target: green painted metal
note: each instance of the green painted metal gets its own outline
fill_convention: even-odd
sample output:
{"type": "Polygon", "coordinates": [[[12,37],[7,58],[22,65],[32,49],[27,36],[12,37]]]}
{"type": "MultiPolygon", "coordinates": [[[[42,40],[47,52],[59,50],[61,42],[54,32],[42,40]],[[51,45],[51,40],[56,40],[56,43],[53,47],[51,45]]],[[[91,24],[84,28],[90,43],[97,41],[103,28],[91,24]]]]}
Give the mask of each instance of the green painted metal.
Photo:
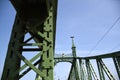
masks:
{"type": "Polygon", "coordinates": [[[6,59],[4,65],[5,65],[3,71],[2,77],[1,80],[18,80],[19,73],[16,74],[15,72],[19,67],[20,69],[20,59],[16,54],[16,52],[19,52],[21,55],[22,51],[22,47],[18,45],[23,42],[24,36],[20,37],[21,34],[24,33],[24,24],[21,22],[19,22],[19,18],[17,14],[13,28],[11,37],[8,48],[6,59]]]}
{"type": "MultiPolygon", "coordinates": [[[[119,55],[120,57],[119,52],[116,52],[108,54],[100,55],[96,56],[84,57],[77,57],[76,54],[76,49],[73,38],[72,36],[72,52],[73,56],[69,57],[71,56],[67,57],[69,56],[59,57],[55,57],[54,59],[59,61],[57,62],[66,62],[67,59],[68,63],[71,59],[72,62],[69,63],[72,63],[71,69],[69,75],[68,80],[74,80],[72,79],[77,80],[94,80],[92,79],[97,80],[104,80],[106,79],[105,72],[109,78],[110,79],[115,80],[115,79],[106,66],[103,62],[101,62],[102,57],[104,59],[108,58],[112,58],[112,56],[116,56],[119,57],[119,55]],[[95,72],[94,68],[91,63],[90,60],[95,60],[97,61],[98,69],[100,75],[98,78],[96,71],[95,72]],[[79,67],[77,61],[77,60],[79,60],[79,67]]],[[[117,58],[117,61],[115,61],[117,64],[117,68],[119,64],[118,63],[119,60],[117,58]]]]}
{"type": "MultiPolygon", "coordinates": [[[[44,52],[41,52],[39,53],[33,57],[33,58],[29,60],[31,63],[40,57],[43,53],[44,52]]],[[[25,63],[24,66],[23,64],[17,72],[19,71],[20,72],[26,68],[27,66],[25,63]]]]}
{"type": "Polygon", "coordinates": [[[101,59],[114,57],[119,57],[120,55],[120,51],[116,51],[118,52],[106,53],[107,54],[104,53],[103,55],[99,55],[86,57],[82,57],[80,58],[87,59],[85,58],[90,59],[99,59],[103,58],[101,59]]]}
{"type": "Polygon", "coordinates": [[[119,79],[120,79],[120,56],[116,57],[113,57],[113,59],[116,69],[119,79]]]}
{"type": "Polygon", "coordinates": [[[115,80],[115,79],[106,66],[103,62],[102,59],[97,59],[98,68],[100,76],[100,80],[105,80],[104,71],[106,73],[110,80],[115,80]]]}
{"type": "Polygon", "coordinates": [[[98,67],[99,74],[100,76],[100,80],[105,80],[105,78],[104,74],[103,69],[100,63],[100,59],[96,59],[98,67]]]}
{"type": "Polygon", "coordinates": [[[71,37],[72,39],[72,56],[70,56],[54,57],[55,40],[56,30],[56,26],[57,6],[57,0],[29,0],[25,1],[21,0],[10,0],[17,12],[13,28],[9,44],[6,58],[5,62],[2,76],[1,80],[19,80],[23,77],[31,70],[32,70],[36,73],[36,77],[35,80],[54,80],[54,67],[56,63],[61,62],[69,62],[72,64],[68,79],[69,80],[93,80],[93,78],[96,80],[104,80],[106,79],[105,74],[106,72],[106,74],[110,80],[115,80],[114,76],[111,73],[102,60],[102,59],[113,58],[116,70],[118,74],[119,80],[120,78],[120,51],[112,53],[102,55],[86,57],[77,57],[76,52],[76,45],[75,47],[73,36],[71,37]],[[23,55],[24,52],[34,52],[32,51],[37,51],[33,57],[29,60],[24,56],[23,55]],[[98,78],[93,66],[92,65],[90,61],[91,60],[96,60],[97,66],[99,73],[99,78],[98,78]],[[27,34],[28,33],[30,34],[29,38],[25,39],[24,39],[27,34]],[[21,62],[22,60],[25,64],[21,66],[21,62]],[[28,43],[32,40],[34,40],[34,42],[32,43],[28,43]],[[78,63],[78,59],[79,61],[79,66],[78,63]],[[31,48],[28,47],[33,47],[31,48]],[[37,49],[36,47],[37,45],[37,49]]]}
{"type": "MultiPolygon", "coordinates": [[[[78,64],[76,59],[73,59],[73,63],[71,64],[74,64],[74,68],[76,79],[76,80],[80,80],[78,70],[78,64]]],[[[73,40],[74,37],[72,35],[71,39],[72,37],[72,51],[73,57],[77,57],[76,54],[76,47],[74,43],[74,38],[73,40]]]]}
{"type": "Polygon", "coordinates": [[[42,77],[44,77],[45,80],[52,80],[48,77],[47,77],[45,73],[40,71],[39,69],[38,69],[29,61],[23,56],[19,53],[17,51],[17,54],[28,66],[32,68],[32,70],[33,70],[42,77]]]}
{"type": "Polygon", "coordinates": [[[80,70],[80,80],[85,80],[85,71],[84,73],[85,69],[84,71],[83,67],[84,69],[82,59],[79,59],[79,63],[80,67],[79,66],[80,70]]]}
{"type": "Polygon", "coordinates": [[[54,80],[54,58],[55,37],[56,26],[56,22],[57,4],[57,0],[47,1],[49,0],[41,0],[37,2],[38,1],[32,0],[25,1],[17,0],[11,0],[11,1],[17,12],[17,14],[14,26],[13,25],[13,30],[12,32],[10,41],[6,58],[3,72],[2,79],[3,80],[18,80],[25,76],[30,70],[32,70],[41,78],[38,78],[36,77],[37,80],[54,80]],[[29,60],[24,56],[21,54],[24,52],[34,52],[32,51],[37,51],[35,55],[29,60]],[[28,33],[30,34],[30,37],[28,39],[24,40],[24,36],[28,33]],[[20,64],[22,60],[25,64],[21,66],[20,65],[20,64]],[[34,40],[33,44],[28,42],[32,40],[34,40]],[[37,65],[42,66],[41,69],[38,67],[35,66],[37,65]],[[33,48],[25,47],[24,49],[24,46],[29,46],[33,48]],[[37,48],[33,46],[37,46],[39,48],[37,48]],[[27,69],[25,68],[28,67],[27,69]],[[42,9],[41,7],[42,5],[42,9]]]}
{"type": "Polygon", "coordinates": [[[71,69],[67,80],[74,80],[75,79],[76,80],[76,74],[74,68],[75,70],[74,65],[73,63],[71,66],[71,69]]]}
{"type": "MultiPolygon", "coordinates": [[[[33,69],[30,67],[28,68],[23,72],[19,75],[19,79],[22,79],[20,78],[24,77],[24,75],[25,75],[31,70],[33,69]]],[[[39,60],[37,61],[33,64],[35,66],[42,61],[39,60]]]]}
{"type": "Polygon", "coordinates": [[[95,80],[100,80],[97,75],[91,63],[89,62],[90,67],[92,75],[94,79],[95,80]]]}
{"type": "Polygon", "coordinates": [[[76,79],[76,80],[80,80],[79,74],[78,71],[78,64],[76,58],[75,61],[72,62],[76,64],[74,64],[74,68],[76,79]]]}
{"type": "MultiPolygon", "coordinates": [[[[52,11],[53,13],[53,9],[52,6],[49,12],[49,15],[44,24],[44,31],[42,37],[43,37],[47,40],[43,40],[43,45],[44,43],[43,48],[42,62],[43,61],[41,64],[43,65],[38,65],[41,67],[41,71],[47,75],[45,76],[49,76],[51,80],[55,79],[54,78],[53,72],[54,73],[53,71],[54,67],[54,61],[53,58],[54,58],[53,54],[54,56],[53,52],[54,54],[53,49],[54,49],[53,46],[54,46],[53,43],[53,15],[52,11]],[[50,46],[49,50],[47,50],[45,49],[49,46],[50,44],[50,46]]],[[[36,80],[40,80],[38,79],[42,76],[38,76],[37,75],[36,80]]],[[[43,78],[42,78],[43,80],[45,79],[43,78]]]]}
{"type": "Polygon", "coordinates": [[[92,80],[91,72],[90,68],[90,64],[88,63],[90,63],[88,59],[86,61],[86,66],[87,70],[88,80],[92,80]]]}
{"type": "Polygon", "coordinates": [[[71,53],[67,54],[64,53],[60,54],[55,54],[54,57],[54,62],[56,66],[57,63],[64,62],[68,62],[72,64],[74,58],[70,59],[68,58],[67,60],[67,57],[73,57],[73,54],[71,53]]]}
{"type": "Polygon", "coordinates": [[[100,63],[103,69],[109,78],[111,80],[115,80],[115,79],[106,66],[102,60],[103,59],[100,59],[100,63]]]}
{"type": "MultiPolygon", "coordinates": [[[[73,77],[69,77],[72,76],[74,75],[76,80],[80,80],[78,69],[78,64],[77,59],[73,58],[72,66],[71,67],[71,71],[69,75],[68,80],[73,80],[73,77]]],[[[72,35],[71,39],[72,37],[72,53],[73,57],[76,57],[76,48],[74,42],[74,38],[73,40],[74,37],[72,35]]]]}
{"type": "Polygon", "coordinates": [[[74,36],[70,37],[72,38],[72,51],[73,57],[77,57],[76,54],[76,47],[74,43],[74,38],[73,40],[74,36]]]}

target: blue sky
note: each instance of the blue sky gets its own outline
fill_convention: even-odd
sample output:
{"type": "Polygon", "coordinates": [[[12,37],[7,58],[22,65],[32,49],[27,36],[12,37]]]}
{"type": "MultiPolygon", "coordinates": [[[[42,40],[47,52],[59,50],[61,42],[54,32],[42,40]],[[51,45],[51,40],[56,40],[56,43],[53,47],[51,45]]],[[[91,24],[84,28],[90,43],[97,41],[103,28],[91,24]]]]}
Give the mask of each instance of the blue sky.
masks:
{"type": "MultiPolygon", "coordinates": [[[[71,53],[71,41],[70,36],[74,35],[75,37],[75,43],[77,51],[77,55],[80,56],[86,56],[102,54],[111,52],[118,51],[120,50],[120,19],[115,25],[104,38],[94,50],[90,53],[91,50],[106,32],[120,16],[120,0],[58,0],[58,12],[57,21],[56,40],[56,44],[55,53],[58,54],[64,53],[66,54],[71,53]]],[[[0,0],[0,35],[1,39],[0,44],[1,45],[0,56],[1,61],[0,62],[0,75],[2,74],[2,70],[6,54],[12,27],[14,21],[15,13],[16,13],[13,7],[10,2],[11,1],[5,0],[0,0]]],[[[67,64],[64,68],[65,73],[67,73],[63,76],[61,71],[61,74],[56,72],[56,76],[62,78],[60,79],[65,80],[65,77],[67,77],[68,72],[66,69],[71,65],[68,63],[61,63],[56,66],[56,70],[60,68],[59,66],[61,66],[65,64],[67,64]]]]}
{"type": "MultiPolygon", "coordinates": [[[[108,29],[115,21],[120,15],[119,6],[120,8],[119,1],[117,0],[81,0],[75,0],[77,1],[70,0],[71,1],[67,0],[63,1],[59,1],[58,18],[57,29],[56,44],[60,44],[62,45],[57,45],[55,46],[59,48],[58,49],[62,48],[63,45],[65,50],[70,49],[71,46],[70,45],[71,41],[69,37],[72,35],[76,36],[75,37],[75,41],[77,49],[77,51],[88,51],[88,53],[97,42],[104,34],[108,29]],[[61,34],[61,31],[65,33],[61,34]],[[60,40],[62,41],[59,41],[60,40]]],[[[109,33],[105,38],[98,46],[95,51],[101,52],[103,49],[107,52],[108,51],[117,44],[119,43],[119,39],[120,39],[118,36],[120,35],[119,32],[119,21],[115,26],[109,33]]],[[[81,55],[87,56],[86,54],[82,54],[81,52],[80,56],[81,55]]],[[[93,54],[95,54],[94,51],[93,54]]],[[[79,53],[77,54],[79,55],[79,53]]]]}

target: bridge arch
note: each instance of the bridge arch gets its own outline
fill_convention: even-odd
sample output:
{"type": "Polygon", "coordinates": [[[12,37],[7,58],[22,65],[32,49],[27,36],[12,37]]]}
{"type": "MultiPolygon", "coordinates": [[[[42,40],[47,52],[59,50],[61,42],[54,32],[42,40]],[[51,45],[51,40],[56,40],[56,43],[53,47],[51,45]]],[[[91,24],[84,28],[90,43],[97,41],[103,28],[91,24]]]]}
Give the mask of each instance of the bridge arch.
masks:
{"type": "Polygon", "coordinates": [[[71,65],[73,65],[69,62],[59,62],[55,65],[54,70],[54,79],[56,80],[60,80],[58,79],[63,80],[67,80],[68,79],[71,68],[71,65]],[[63,77],[63,75],[64,75],[64,76],[63,77]]]}
{"type": "Polygon", "coordinates": [[[63,62],[67,62],[72,64],[73,60],[74,59],[68,59],[65,57],[73,57],[72,53],[66,54],[62,53],[64,54],[56,54],[54,60],[54,64],[56,65],[58,63],[63,62]]]}
{"type": "Polygon", "coordinates": [[[55,65],[62,62],[66,62],[67,64],[67,62],[71,64],[72,64],[73,60],[74,59],[68,59],[60,58],[56,58],[54,61],[54,63],[55,65]]]}

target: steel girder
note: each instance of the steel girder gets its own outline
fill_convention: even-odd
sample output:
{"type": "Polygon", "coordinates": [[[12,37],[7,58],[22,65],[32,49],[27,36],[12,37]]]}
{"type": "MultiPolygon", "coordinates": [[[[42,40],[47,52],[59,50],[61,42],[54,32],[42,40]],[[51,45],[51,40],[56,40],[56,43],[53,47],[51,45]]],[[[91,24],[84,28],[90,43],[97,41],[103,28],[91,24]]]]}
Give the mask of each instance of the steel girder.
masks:
{"type": "Polygon", "coordinates": [[[15,22],[13,28],[11,38],[9,44],[6,58],[5,62],[4,66],[5,64],[3,71],[2,78],[0,79],[5,80],[19,80],[19,73],[16,73],[16,70],[20,68],[20,64],[21,60],[17,55],[16,53],[22,54],[22,46],[18,45],[23,42],[24,38],[25,37],[20,35],[24,33],[25,33],[24,28],[24,24],[20,22],[19,23],[18,16],[16,16],[15,22]]]}
{"type": "Polygon", "coordinates": [[[120,79],[120,56],[116,57],[113,57],[113,59],[116,69],[119,79],[120,79]]]}
{"type": "Polygon", "coordinates": [[[16,0],[11,0],[11,1],[15,8],[17,12],[17,13],[11,36],[10,42],[9,43],[8,50],[5,62],[2,76],[1,80],[18,80],[25,76],[30,70],[32,70],[36,73],[39,77],[37,77],[36,76],[36,80],[41,80],[38,78],[40,77],[43,80],[54,80],[54,72],[53,74],[54,68],[54,54],[55,40],[56,22],[57,4],[57,0],[46,1],[44,0],[40,2],[34,1],[23,1],[19,0],[15,1],[16,0]],[[28,52],[32,53],[34,51],[39,52],[29,60],[23,54],[23,52],[28,52]],[[41,8],[40,9],[40,14],[38,14],[34,15],[34,10],[39,13],[39,8],[37,7],[43,7],[41,8]],[[34,5],[37,4],[39,5],[35,7],[33,6],[31,6],[32,8],[33,9],[29,8],[28,4],[29,5],[34,5]],[[21,62],[22,60],[25,64],[21,66],[21,62]],[[25,38],[25,37],[29,32],[29,37],[25,38]],[[34,42],[30,43],[31,40],[34,40],[34,42]],[[32,12],[33,13],[28,13],[29,11],[32,12]],[[39,67],[35,66],[38,65],[39,67]],[[40,66],[41,68],[41,69],[39,68],[40,66]],[[27,46],[29,47],[24,47],[27,46]],[[26,11],[27,9],[28,11],[26,11]],[[26,15],[27,13],[27,17],[26,15]],[[26,10],[23,10],[24,9],[26,10]]]}
{"type": "Polygon", "coordinates": [[[15,8],[17,12],[17,13],[16,17],[11,36],[9,44],[6,58],[3,72],[1,80],[18,80],[25,76],[30,70],[32,70],[36,73],[36,77],[35,80],[54,80],[53,74],[54,64],[54,59],[64,59],[62,60],[58,60],[58,62],[64,61],[68,60],[67,61],[72,63],[71,69],[68,80],[74,80],[72,79],[81,80],[94,80],[92,79],[99,80],[105,80],[105,72],[106,74],[110,80],[115,80],[114,76],[111,73],[107,67],[102,59],[110,58],[114,58],[113,59],[115,66],[119,78],[120,80],[120,51],[113,53],[106,54],[102,55],[86,57],[77,57],[76,54],[76,48],[74,44],[73,37],[72,38],[72,49],[73,57],[66,57],[58,58],[54,58],[55,35],[56,31],[56,22],[57,4],[57,0],[24,0],[26,1],[20,0],[11,0],[11,1],[15,8]],[[29,60],[22,54],[26,51],[29,52],[38,51],[38,53],[29,60]],[[98,71],[100,76],[98,78],[93,66],[92,65],[90,61],[91,60],[96,60],[98,71]],[[31,35],[26,39],[25,40],[25,35],[29,33],[31,35]],[[28,42],[32,40],[34,40],[34,43],[30,43],[28,42]],[[22,60],[25,64],[21,66],[21,62],[22,60]],[[26,49],[25,46],[31,46],[32,48],[27,47],[26,49]],[[79,60],[79,66],[77,61],[77,60],[79,60]],[[35,47],[32,46],[37,46],[37,48],[35,47]],[[38,64],[38,68],[37,66],[38,64]]]}
{"type": "MultiPolygon", "coordinates": [[[[117,72],[118,76],[119,80],[120,78],[120,72],[119,74],[120,70],[120,62],[119,58],[120,60],[120,55],[119,51],[117,52],[116,52],[108,54],[101,55],[97,56],[86,57],[82,58],[84,57],[66,57],[63,59],[74,59],[79,60],[79,64],[78,69],[77,69],[79,73],[79,78],[80,76],[79,80],[106,80],[107,76],[110,80],[118,80],[116,79],[117,77],[117,76],[113,76],[112,72],[107,68],[107,66],[102,59],[113,59],[113,63],[116,65],[114,65],[116,70],[113,70],[117,72]],[[95,64],[95,63],[96,62],[93,63],[89,62],[94,60],[95,61],[97,62],[96,63],[96,65],[92,66],[92,64],[95,64]],[[98,73],[95,72],[97,71],[96,68],[93,67],[96,66],[98,70],[98,73]],[[99,77],[97,76],[98,74],[99,72],[99,77]]],[[[71,71],[69,75],[68,80],[72,80],[73,79],[77,80],[75,75],[75,71],[73,67],[72,66],[71,71]]],[[[72,65],[73,66],[75,65],[75,61],[72,65]]]]}

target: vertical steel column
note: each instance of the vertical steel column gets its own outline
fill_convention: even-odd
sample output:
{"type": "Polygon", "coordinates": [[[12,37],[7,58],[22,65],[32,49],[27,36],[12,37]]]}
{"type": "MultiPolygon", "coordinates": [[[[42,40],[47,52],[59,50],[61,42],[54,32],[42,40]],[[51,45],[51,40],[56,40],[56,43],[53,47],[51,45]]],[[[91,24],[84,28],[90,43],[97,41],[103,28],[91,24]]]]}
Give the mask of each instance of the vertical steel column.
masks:
{"type": "Polygon", "coordinates": [[[72,51],[73,57],[76,57],[76,47],[74,43],[74,38],[73,40],[74,36],[70,37],[72,38],[72,51]]]}
{"type": "Polygon", "coordinates": [[[75,71],[74,68],[74,64],[72,64],[71,67],[71,69],[67,80],[72,80],[76,79],[75,71]]]}
{"type": "Polygon", "coordinates": [[[91,71],[90,66],[89,62],[90,63],[88,59],[86,59],[86,65],[88,77],[88,80],[92,80],[91,71]]]}
{"type": "Polygon", "coordinates": [[[113,59],[116,69],[119,79],[120,79],[120,57],[113,57],[113,59]]]}
{"type": "MultiPolygon", "coordinates": [[[[54,52],[54,36],[53,38],[54,33],[53,30],[54,32],[53,23],[53,7],[51,7],[51,9],[49,11],[49,15],[45,22],[44,21],[44,26],[43,30],[44,29],[43,34],[44,38],[43,41],[43,50],[42,61],[39,65],[39,66],[41,70],[46,76],[50,78],[50,80],[54,80],[54,75],[53,70],[54,72],[53,68],[54,70],[54,56],[53,58],[54,52]],[[48,46],[50,46],[48,50],[46,50],[48,46]],[[48,43],[46,40],[46,39],[50,41],[48,43]]],[[[36,80],[40,80],[40,75],[36,77],[36,80]]],[[[44,76],[43,78],[42,76],[42,80],[45,80],[44,76]]]]}
{"type": "MultiPolygon", "coordinates": [[[[110,80],[115,80],[115,79],[106,66],[103,62],[102,59],[99,59],[98,62],[102,69],[103,70],[104,70],[110,80]]],[[[100,78],[101,79],[101,76],[102,78],[103,79],[105,79],[105,77],[103,77],[102,76],[105,76],[103,74],[103,71],[101,71],[100,75],[101,75],[100,78]],[[102,73],[102,74],[101,74],[101,73],[102,73]]],[[[99,66],[98,65],[98,67],[99,67],[99,66]]]]}
{"type": "Polygon", "coordinates": [[[100,77],[100,80],[105,80],[104,72],[103,71],[102,67],[100,63],[100,59],[96,59],[97,64],[100,77]]]}
{"type": "Polygon", "coordinates": [[[20,21],[18,16],[17,15],[15,21],[11,35],[10,41],[9,44],[6,58],[5,62],[2,76],[2,80],[19,80],[18,75],[19,77],[19,73],[16,74],[17,69],[20,68],[20,64],[21,60],[17,55],[16,53],[18,52],[18,53],[22,54],[22,46],[20,46],[20,43],[22,43],[24,39],[24,36],[20,36],[25,32],[24,28],[25,28],[23,23],[20,21]]]}
{"type": "Polygon", "coordinates": [[[103,69],[109,78],[111,80],[115,80],[115,79],[106,66],[102,60],[101,58],[100,63],[103,69]]]}
{"type": "Polygon", "coordinates": [[[80,80],[78,70],[78,66],[76,58],[74,61],[73,59],[74,68],[76,79],[76,80],[80,80]]]}
{"type": "Polygon", "coordinates": [[[78,66],[76,56],[76,46],[75,46],[73,38],[74,38],[72,35],[71,39],[72,37],[72,52],[74,59],[73,60],[74,68],[76,79],[76,80],[80,80],[78,70],[78,66]]]}
{"type": "Polygon", "coordinates": [[[80,71],[80,80],[85,80],[85,74],[83,68],[83,66],[82,59],[79,59],[80,71]]]}

